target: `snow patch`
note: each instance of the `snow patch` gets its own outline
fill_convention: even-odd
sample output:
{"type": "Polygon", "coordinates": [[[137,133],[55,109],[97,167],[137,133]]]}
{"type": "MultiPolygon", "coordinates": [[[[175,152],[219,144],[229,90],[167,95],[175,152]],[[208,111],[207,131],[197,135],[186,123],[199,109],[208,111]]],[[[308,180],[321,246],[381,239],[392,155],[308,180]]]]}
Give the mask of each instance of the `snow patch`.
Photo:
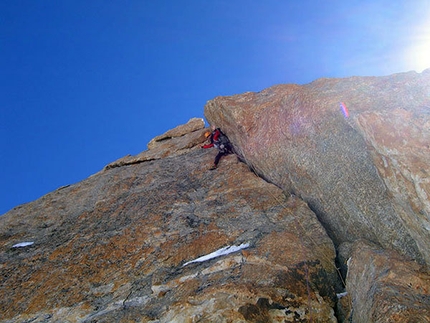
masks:
{"type": "Polygon", "coordinates": [[[183,267],[188,265],[189,264],[197,262],[202,262],[215,258],[233,253],[249,247],[249,243],[245,243],[238,246],[229,246],[216,250],[216,251],[204,256],[198,258],[194,260],[187,262],[183,265],[183,267]]]}
{"type": "Polygon", "coordinates": [[[348,293],[346,292],[342,292],[344,293],[338,293],[336,294],[338,299],[342,298],[348,295],[348,293]]]}
{"type": "Polygon", "coordinates": [[[16,244],[11,247],[13,248],[17,248],[29,246],[34,244],[34,242],[23,242],[16,244]]]}

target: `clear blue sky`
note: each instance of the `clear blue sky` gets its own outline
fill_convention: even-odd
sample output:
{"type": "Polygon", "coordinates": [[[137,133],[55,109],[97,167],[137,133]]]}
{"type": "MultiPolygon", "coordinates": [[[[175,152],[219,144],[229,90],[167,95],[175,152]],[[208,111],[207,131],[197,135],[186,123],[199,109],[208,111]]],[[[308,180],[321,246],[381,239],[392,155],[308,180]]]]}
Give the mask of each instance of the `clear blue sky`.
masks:
{"type": "Polygon", "coordinates": [[[420,72],[430,66],[430,0],[344,0],[340,1],[238,0],[54,0],[2,0],[0,4],[0,132],[1,140],[0,165],[1,169],[0,214],[20,204],[31,201],[61,186],[78,182],[99,171],[107,164],[127,154],[136,154],[144,150],[150,139],[194,117],[202,117],[205,102],[219,95],[228,95],[260,90],[279,83],[307,83],[321,77],[339,77],[357,75],[382,75],[413,70],[420,72]]]}

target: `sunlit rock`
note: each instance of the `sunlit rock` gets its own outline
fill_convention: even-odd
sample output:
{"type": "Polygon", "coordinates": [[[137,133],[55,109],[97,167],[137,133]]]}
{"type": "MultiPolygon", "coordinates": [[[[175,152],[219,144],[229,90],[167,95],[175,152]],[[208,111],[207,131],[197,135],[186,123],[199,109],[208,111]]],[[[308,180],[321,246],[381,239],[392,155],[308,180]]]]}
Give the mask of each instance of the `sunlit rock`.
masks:
{"type": "Polygon", "coordinates": [[[213,322],[252,322],[256,311],[269,322],[280,322],[297,317],[305,321],[317,316],[319,322],[336,322],[334,310],[336,294],[342,287],[334,262],[336,256],[334,246],[314,214],[302,200],[293,196],[285,196],[282,190],[258,177],[233,155],[223,158],[217,171],[207,170],[217,151],[200,149],[205,137],[199,134],[206,129],[196,129],[177,137],[167,138],[149,150],[122,163],[117,163],[81,182],[55,191],[31,203],[17,207],[0,218],[1,295],[0,310],[3,322],[213,322]],[[33,246],[25,248],[10,248],[21,241],[35,241],[33,246]],[[144,159],[153,151],[164,158],[144,159]],[[173,149],[179,141],[184,149],[173,149]]]}
{"type": "Polygon", "coordinates": [[[210,123],[221,127],[233,141],[236,149],[259,175],[289,192],[293,192],[304,199],[315,212],[336,244],[363,239],[377,243],[387,248],[393,248],[401,253],[422,263],[430,264],[430,176],[430,69],[420,74],[412,72],[382,77],[355,77],[340,79],[320,79],[305,85],[278,85],[256,93],[248,93],[227,97],[219,97],[209,101],[205,107],[205,116],[210,123]],[[342,106],[348,109],[347,115],[342,106]]]}

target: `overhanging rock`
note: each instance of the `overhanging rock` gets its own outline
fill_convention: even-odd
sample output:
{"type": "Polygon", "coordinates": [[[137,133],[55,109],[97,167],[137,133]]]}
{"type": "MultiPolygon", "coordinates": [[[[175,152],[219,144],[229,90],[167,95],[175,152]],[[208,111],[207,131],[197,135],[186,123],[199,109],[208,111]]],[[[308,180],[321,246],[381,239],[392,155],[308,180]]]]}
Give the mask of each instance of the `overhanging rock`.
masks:
{"type": "Polygon", "coordinates": [[[430,175],[430,69],[420,74],[412,72],[382,77],[355,77],[340,79],[320,79],[306,85],[278,85],[257,93],[248,93],[226,97],[218,97],[208,102],[205,107],[205,116],[210,123],[219,126],[231,139],[248,164],[261,176],[288,192],[292,192],[303,198],[316,213],[336,244],[363,239],[398,251],[422,263],[430,264],[430,175]],[[347,116],[341,106],[348,109],[347,116]]]}

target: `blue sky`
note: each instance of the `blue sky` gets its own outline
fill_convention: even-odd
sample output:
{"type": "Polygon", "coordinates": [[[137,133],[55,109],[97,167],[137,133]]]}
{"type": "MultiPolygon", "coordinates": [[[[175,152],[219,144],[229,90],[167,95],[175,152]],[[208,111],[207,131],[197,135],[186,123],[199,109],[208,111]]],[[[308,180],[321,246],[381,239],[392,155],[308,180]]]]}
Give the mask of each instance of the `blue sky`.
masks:
{"type": "Polygon", "coordinates": [[[331,1],[245,0],[120,0],[60,0],[5,0],[0,2],[0,106],[1,166],[0,215],[19,204],[31,201],[61,186],[78,182],[99,171],[107,164],[127,154],[136,154],[144,150],[150,139],[194,117],[203,117],[204,104],[215,96],[257,91],[279,83],[307,83],[321,77],[340,77],[356,75],[384,75],[412,70],[420,72],[430,66],[430,2],[426,0],[356,0],[331,1]]]}

